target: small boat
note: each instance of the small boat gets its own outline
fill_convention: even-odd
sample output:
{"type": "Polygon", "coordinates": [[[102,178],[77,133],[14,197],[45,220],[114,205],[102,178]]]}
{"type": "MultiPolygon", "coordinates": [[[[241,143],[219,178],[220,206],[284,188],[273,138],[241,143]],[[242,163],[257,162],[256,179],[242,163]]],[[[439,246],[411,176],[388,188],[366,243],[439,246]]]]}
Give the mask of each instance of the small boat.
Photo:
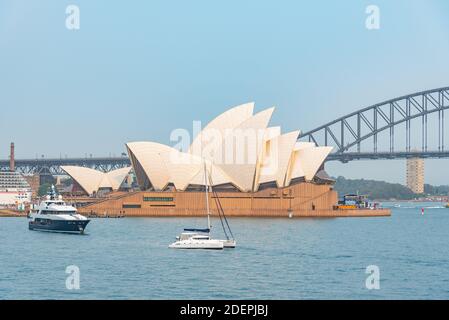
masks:
{"type": "Polygon", "coordinates": [[[29,230],[50,232],[84,234],[86,227],[90,220],[83,216],[77,213],[77,209],[75,207],[68,205],[62,200],[62,196],[58,196],[53,185],[50,191],[45,200],[44,200],[36,207],[32,208],[28,216],[29,220],[29,230]]]}
{"type": "Polygon", "coordinates": [[[209,235],[205,235],[199,234],[195,232],[183,232],[178,238],[177,236],[177,241],[170,245],[169,248],[176,249],[195,249],[218,250],[222,250],[224,247],[223,243],[219,240],[215,240],[211,239],[209,235]]]}
{"type": "Polygon", "coordinates": [[[169,248],[176,249],[208,249],[221,250],[225,248],[236,248],[236,241],[232,238],[229,237],[228,233],[229,232],[232,236],[232,232],[226,219],[221,205],[219,201],[218,197],[211,187],[211,191],[213,192],[222,226],[227,239],[223,240],[211,239],[211,232],[210,208],[209,199],[209,181],[212,186],[211,177],[207,173],[206,164],[204,165],[205,185],[206,206],[207,214],[207,219],[208,225],[207,229],[184,229],[184,232],[176,238],[176,242],[170,245],[169,248]],[[227,233],[223,219],[228,227],[228,231],[227,233]]]}
{"type": "Polygon", "coordinates": [[[448,202],[445,206],[445,208],[449,208],[449,204],[448,202]]]}

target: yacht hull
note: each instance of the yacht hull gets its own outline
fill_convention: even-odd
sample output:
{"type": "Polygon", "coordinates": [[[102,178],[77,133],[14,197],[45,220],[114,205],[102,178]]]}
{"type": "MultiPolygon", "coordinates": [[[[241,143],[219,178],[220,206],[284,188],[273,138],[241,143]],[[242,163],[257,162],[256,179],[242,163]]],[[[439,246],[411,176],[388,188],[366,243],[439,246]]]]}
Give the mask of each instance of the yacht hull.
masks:
{"type": "Polygon", "coordinates": [[[41,222],[31,221],[29,223],[29,230],[47,232],[64,233],[83,234],[87,225],[91,220],[76,221],[58,220],[52,220],[50,221],[41,222]]]}
{"type": "Polygon", "coordinates": [[[236,246],[236,241],[234,240],[220,240],[223,244],[224,248],[235,248],[236,246]]]}
{"type": "Polygon", "coordinates": [[[192,241],[186,240],[188,241],[178,241],[170,245],[169,248],[174,249],[181,249],[188,250],[186,249],[206,250],[223,250],[224,248],[223,243],[219,241],[212,240],[204,241],[192,241]]]}

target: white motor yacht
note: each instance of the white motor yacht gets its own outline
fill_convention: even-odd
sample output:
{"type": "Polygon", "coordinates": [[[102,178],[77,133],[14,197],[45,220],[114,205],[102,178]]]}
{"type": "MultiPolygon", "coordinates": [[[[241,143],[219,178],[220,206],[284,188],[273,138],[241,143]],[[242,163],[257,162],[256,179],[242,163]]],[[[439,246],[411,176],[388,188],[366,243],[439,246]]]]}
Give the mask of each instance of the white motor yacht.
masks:
{"type": "Polygon", "coordinates": [[[75,207],[68,205],[62,200],[62,196],[56,194],[55,188],[53,185],[50,191],[45,200],[44,200],[36,207],[32,208],[28,216],[30,220],[29,223],[29,230],[64,233],[71,233],[84,234],[86,227],[90,220],[83,216],[77,213],[77,209],[75,207]]]}

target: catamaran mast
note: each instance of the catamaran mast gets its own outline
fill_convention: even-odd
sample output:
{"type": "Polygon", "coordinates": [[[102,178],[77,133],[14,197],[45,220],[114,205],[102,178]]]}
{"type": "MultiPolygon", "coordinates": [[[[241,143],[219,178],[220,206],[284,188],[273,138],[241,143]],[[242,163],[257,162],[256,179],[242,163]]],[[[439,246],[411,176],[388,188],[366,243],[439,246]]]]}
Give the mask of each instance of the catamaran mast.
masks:
{"type": "Polygon", "coordinates": [[[226,217],[222,206],[219,199],[217,192],[212,188],[213,183],[211,173],[210,175],[210,171],[208,176],[208,180],[210,184],[210,191],[212,195],[215,200],[215,202],[220,220],[224,233],[227,239],[230,240],[224,224],[223,221],[225,222],[228,230],[233,240],[234,236],[231,229],[226,217]]]}
{"type": "Polygon", "coordinates": [[[210,215],[209,196],[209,187],[208,183],[207,174],[206,162],[204,162],[204,168],[205,186],[206,205],[207,210],[208,226],[209,233],[210,235],[211,228],[210,215]]]}

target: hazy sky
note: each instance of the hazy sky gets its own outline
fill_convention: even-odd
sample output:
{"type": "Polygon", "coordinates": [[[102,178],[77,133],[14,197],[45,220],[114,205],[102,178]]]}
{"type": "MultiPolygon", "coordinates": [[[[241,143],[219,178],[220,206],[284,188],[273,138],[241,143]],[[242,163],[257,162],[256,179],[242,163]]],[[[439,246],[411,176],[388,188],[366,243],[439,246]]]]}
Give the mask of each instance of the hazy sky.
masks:
{"type": "MultiPolygon", "coordinates": [[[[257,110],[272,106],[277,108],[271,124],[282,125],[284,131],[298,129],[307,130],[366,106],[405,94],[449,85],[449,2],[424,0],[348,1],[286,1],[238,0],[122,1],[0,0],[0,158],[7,159],[9,142],[15,141],[18,158],[32,158],[43,154],[47,157],[121,154],[125,151],[124,144],[129,141],[152,140],[168,144],[171,131],[176,128],[192,129],[192,120],[208,121],[228,108],[246,102],[255,101],[257,110]],[[378,5],[381,11],[381,30],[370,31],[365,28],[366,8],[369,4],[378,5]],[[65,27],[66,7],[70,4],[79,5],[81,21],[80,30],[70,31],[65,27]]],[[[405,161],[365,161],[346,164],[328,164],[329,174],[404,182],[405,161]]],[[[427,182],[435,184],[449,184],[448,160],[427,161],[427,182]]]]}

